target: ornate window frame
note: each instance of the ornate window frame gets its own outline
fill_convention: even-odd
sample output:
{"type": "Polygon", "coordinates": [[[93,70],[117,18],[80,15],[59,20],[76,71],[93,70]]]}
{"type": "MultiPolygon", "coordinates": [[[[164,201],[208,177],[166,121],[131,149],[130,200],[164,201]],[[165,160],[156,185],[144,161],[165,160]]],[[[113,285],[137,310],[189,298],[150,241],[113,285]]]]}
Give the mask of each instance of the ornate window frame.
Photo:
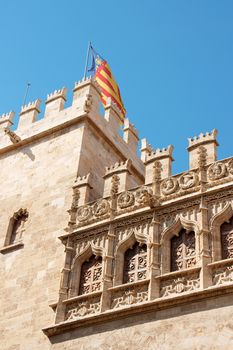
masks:
{"type": "Polygon", "coordinates": [[[4,245],[0,250],[1,253],[6,253],[9,251],[24,247],[22,237],[25,230],[24,223],[27,221],[29,214],[27,209],[20,208],[19,210],[15,212],[11,218],[10,217],[7,232],[5,238],[4,245]],[[13,242],[11,242],[12,236],[14,232],[14,227],[18,219],[19,220],[21,219],[22,220],[22,225],[20,238],[13,242]],[[20,218],[22,217],[23,218],[24,216],[24,220],[20,218]]]}
{"type": "MultiPolygon", "coordinates": [[[[142,233],[139,233],[136,228],[133,228],[131,232],[125,239],[120,242],[119,243],[116,248],[115,259],[115,268],[113,281],[113,285],[115,286],[124,284],[123,280],[124,266],[124,257],[125,253],[128,249],[133,247],[133,245],[137,242],[142,245],[146,244],[147,248],[147,262],[149,262],[149,236],[146,235],[142,233]]],[[[148,265],[147,267],[147,276],[148,274],[148,265]]]]}
{"type": "Polygon", "coordinates": [[[212,242],[211,241],[212,249],[212,261],[214,262],[218,261],[223,260],[222,258],[221,235],[220,228],[222,224],[229,221],[233,215],[233,208],[231,203],[229,201],[221,211],[213,216],[210,221],[210,227],[212,242]]]}
{"type": "Polygon", "coordinates": [[[104,263],[103,248],[95,246],[89,243],[82,252],[81,252],[77,255],[75,257],[72,264],[71,269],[69,288],[68,297],[69,298],[75,297],[79,295],[79,290],[81,278],[81,272],[82,264],[87,260],[93,255],[97,257],[102,257],[102,278],[103,280],[104,268],[104,263]]]}
{"type": "Polygon", "coordinates": [[[161,247],[160,251],[161,257],[161,274],[171,273],[171,239],[174,235],[178,236],[181,230],[184,229],[189,233],[190,232],[194,232],[195,234],[195,241],[196,257],[196,261],[198,261],[199,243],[199,238],[200,230],[199,226],[197,222],[185,219],[180,215],[178,215],[172,224],[162,232],[161,237],[160,243],[161,247]]]}

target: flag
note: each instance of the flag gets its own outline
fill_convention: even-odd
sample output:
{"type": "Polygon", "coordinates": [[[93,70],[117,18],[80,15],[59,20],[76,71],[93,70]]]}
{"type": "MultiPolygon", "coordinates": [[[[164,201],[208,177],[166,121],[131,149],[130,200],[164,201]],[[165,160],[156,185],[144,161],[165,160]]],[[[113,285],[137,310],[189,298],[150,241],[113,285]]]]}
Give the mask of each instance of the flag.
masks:
{"type": "Polygon", "coordinates": [[[121,97],[119,88],[113,76],[110,68],[106,60],[102,57],[93,49],[92,45],[90,45],[90,49],[92,57],[91,62],[91,66],[88,70],[94,78],[94,79],[98,84],[101,94],[101,99],[104,106],[107,104],[107,99],[110,98],[115,103],[119,110],[120,114],[121,122],[124,123],[124,119],[126,112],[123,102],[121,97]]]}

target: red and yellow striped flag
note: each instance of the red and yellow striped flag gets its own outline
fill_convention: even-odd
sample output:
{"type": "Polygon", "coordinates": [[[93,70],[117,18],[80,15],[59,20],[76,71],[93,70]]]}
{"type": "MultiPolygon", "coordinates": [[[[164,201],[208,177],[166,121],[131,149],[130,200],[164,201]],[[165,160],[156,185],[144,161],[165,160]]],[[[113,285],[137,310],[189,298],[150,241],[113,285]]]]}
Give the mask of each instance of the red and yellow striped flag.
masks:
{"type": "Polygon", "coordinates": [[[92,67],[87,71],[93,72],[94,78],[97,83],[98,83],[101,93],[102,102],[104,106],[107,104],[107,99],[110,98],[115,103],[119,110],[120,114],[121,121],[123,124],[126,112],[123,102],[121,97],[119,88],[113,76],[109,66],[106,60],[104,60],[101,56],[97,54],[91,46],[92,56],[93,54],[92,61],[92,67]]]}

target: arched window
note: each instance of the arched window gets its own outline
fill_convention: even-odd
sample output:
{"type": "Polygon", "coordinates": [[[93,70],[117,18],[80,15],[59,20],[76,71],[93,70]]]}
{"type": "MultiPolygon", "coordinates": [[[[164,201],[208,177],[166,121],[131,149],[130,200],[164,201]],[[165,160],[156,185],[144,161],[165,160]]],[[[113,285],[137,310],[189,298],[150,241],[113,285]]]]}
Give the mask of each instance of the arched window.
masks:
{"type": "Polygon", "coordinates": [[[101,289],[102,275],[102,259],[101,257],[97,257],[93,255],[88,259],[90,260],[86,261],[82,264],[80,277],[79,294],[80,295],[89,293],[100,290],[101,289]]]}
{"type": "Polygon", "coordinates": [[[175,271],[195,266],[196,262],[195,243],[195,235],[194,231],[188,232],[184,229],[182,229],[179,233],[179,235],[177,236],[172,237],[171,242],[171,271],[175,271]]]}
{"type": "Polygon", "coordinates": [[[147,247],[145,244],[141,245],[137,242],[133,245],[132,250],[131,248],[126,251],[124,257],[124,268],[123,283],[135,282],[146,278],[147,264],[147,247]]]}
{"type": "Polygon", "coordinates": [[[5,242],[5,246],[12,245],[17,243],[21,241],[24,230],[24,225],[28,217],[28,211],[25,209],[21,209],[17,211],[10,220],[7,233],[5,242]]]}
{"type": "Polygon", "coordinates": [[[223,223],[220,228],[221,238],[221,245],[222,259],[224,259],[233,258],[233,216],[228,223],[223,223]]]}

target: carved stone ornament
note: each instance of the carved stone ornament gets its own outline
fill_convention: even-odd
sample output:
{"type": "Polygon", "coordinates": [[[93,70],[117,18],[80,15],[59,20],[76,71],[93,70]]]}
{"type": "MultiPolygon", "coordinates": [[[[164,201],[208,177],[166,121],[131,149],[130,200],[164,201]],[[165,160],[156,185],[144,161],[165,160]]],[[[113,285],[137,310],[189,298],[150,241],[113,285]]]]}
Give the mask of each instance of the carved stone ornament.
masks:
{"type": "Polygon", "coordinates": [[[92,103],[92,95],[88,94],[86,95],[86,99],[84,103],[84,111],[87,113],[91,111],[92,103]]]}
{"type": "Polygon", "coordinates": [[[226,165],[223,163],[218,162],[211,165],[208,170],[208,176],[209,180],[214,181],[223,178],[226,174],[226,165]]]}
{"type": "Polygon", "coordinates": [[[232,283],[233,281],[233,266],[228,266],[226,267],[218,268],[214,271],[213,276],[213,284],[216,285],[221,285],[227,283],[232,283]]]}
{"type": "Polygon", "coordinates": [[[69,320],[74,320],[78,318],[81,318],[87,315],[98,313],[100,310],[100,302],[91,302],[87,300],[80,303],[75,307],[70,308],[67,310],[67,314],[66,319],[69,320]]]}
{"type": "Polygon", "coordinates": [[[148,187],[144,186],[137,190],[135,194],[136,202],[139,204],[143,204],[147,205],[151,203],[152,199],[152,191],[148,187]]]}
{"type": "Polygon", "coordinates": [[[185,292],[192,291],[196,290],[200,288],[200,278],[194,273],[193,275],[178,278],[173,280],[171,279],[166,280],[161,282],[161,297],[165,297],[176,294],[180,294],[185,292]]]}
{"type": "Polygon", "coordinates": [[[181,189],[185,190],[193,187],[197,185],[199,180],[198,175],[196,173],[192,172],[186,172],[188,173],[184,173],[179,179],[179,184],[181,188],[181,189]]]}
{"type": "Polygon", "coordinates": [[[92,210],[90,206],[86,205],[79,207],[77,211],[77,218],[79,222],[82,222],[88,220],[92,215],[92,210]]]}
{"type": "Polygon", "coordinates": [[[134,194],[131,192],[128,191],[121,193],[118,198],[118,200],[117,202],[120,209],[123,209],[129,207],[133,205],[135,201],[134,194]]]}
{"type": "Polygon", "coordinates": [[[228,166],[228,171],[232,176],[233,174],[233,159],[231,159],[228,163],[227,168],[228,166]]]}
{"type": "Polygon", "coordinates": [[[93,206],[93,214],[97,217],[103,216],[104,215],[108,213],[110,208],[108,201],[104,199],[101,199],[97,201],[93,206]]]}
{"type": "Polygon", "coordinates": [[[198,149],[198,164],[200,168],[202,168],[206,165],[207,157],[207,151],[205,147],[204,146],[200,146],[198,149]]]}
{"type": "Polygon", "coordinates": [[[148,294],[147,287],[145,286],[138,287],[134,286],[136,287],[134,288],[127,289],[123,291],[123,290],[118,291],[113,297],[112,299],[112,303],[111,308],[113,309],[140,303],[147,301],[148,301],[148,294]]]}
{"type": "Polygon", "coordinates": [[[114,174],[112,177],[111,182],[111,196],[116,196],[119,190],[120,181],[120,177],[118,175],[114,174]]]}
{"type": "Polygon", "coordinates": [[[178,182],[176,178],[170,177],[168,178],[163,180],[161,184],[161,190],[164,195],[168,195],[173,193],[177,190],[178,186],[178,182]]]}

